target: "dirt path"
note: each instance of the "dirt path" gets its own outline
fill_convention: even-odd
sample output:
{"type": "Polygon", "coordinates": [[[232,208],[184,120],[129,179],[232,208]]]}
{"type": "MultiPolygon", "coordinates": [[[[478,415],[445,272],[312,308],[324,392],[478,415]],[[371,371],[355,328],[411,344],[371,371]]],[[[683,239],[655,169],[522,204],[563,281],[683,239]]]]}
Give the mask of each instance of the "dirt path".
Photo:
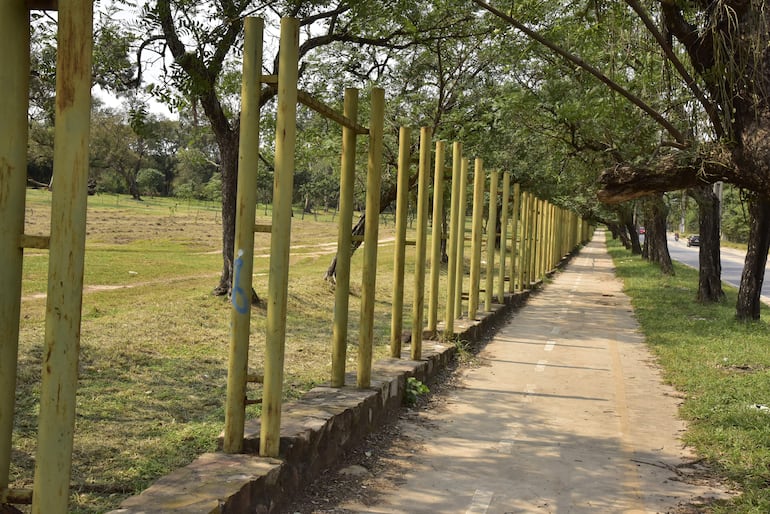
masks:
{"type": "Polygon", "coordinates": [[[631,306],[612,270],[612,262],[604,247],[604,234],[599,231],[592,242],[494,336],[479,355],[477,365],[460,371],[453,385],[437,395],[426,409],[408,412],[380,438],[386,442],[370,441],[342,472],[331,474],[290,512],[453,513],[613,513],[696,512],[701,498],[726,495],[715,485],[710,484],[678,438],[685,426],[676,416],[678,400],[675,390],[663,385],[632,314],[631,306]]]}

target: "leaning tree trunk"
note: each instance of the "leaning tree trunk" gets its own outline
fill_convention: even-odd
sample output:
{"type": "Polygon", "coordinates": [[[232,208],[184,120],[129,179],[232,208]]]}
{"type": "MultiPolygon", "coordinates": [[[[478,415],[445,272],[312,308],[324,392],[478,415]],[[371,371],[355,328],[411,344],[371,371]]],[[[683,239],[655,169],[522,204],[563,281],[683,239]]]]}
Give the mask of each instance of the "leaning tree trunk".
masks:
{"type": "Polygon", "coordinates": [[[633,255],[642,255],[642,247],[640,243],[639,237],[634,220],[633,211],[629,203],[627,204],[617,210],[619,219],[622,226],[626,229],[629,240],[629,245],[633,255]]]}
{"type": "Polygon", "coordinates": [[[720,251],[720,239],[719,200],[711,185],[705,184],[689,190],[689,194],[695,199],[699,208],[699,233],[700,237],[699,256],[699,282],[697,300],[702,303],[711,303],[722,302],[725,298],[725,294],[722,289],[720,251]]]}
{"type": "Polygon", "coordinates": [[[659,265],[662,273],[670,275],[674,274],[673,264],[668,250],[666,234],[666,223],[668,211],[668,207],[664,201],[662,195],[656,195],[645,201],[646,219],[645,248],[650,261],[659,265]]]}
{"type": "MultiPolygon", "coordinates": [[[[352,230],[353,240],[351,246],[351,254],[355,252],[363,243],[363,239],[355,237],[357,236],[363,236],[365,232],[365,215],[363,213],[352,230]]],[[[336,283],[336,269],[338,257],[336,253],[324,275],[324,279],[333,283],[336,283]]]]}
{"type": "MultiPolygon", "coordinates": [[[[395,184],[381,194],[380,201],[380,213],[384,212],[396,199],[397,195],[397,188],[395,184]]],[[[335,283],[336,277],[337,255],[335,254],[331,262],[324,275],[323,279],[335,283]]],[[[352,229],[352,236],[363,236],[365,232],[365,214],[362,215],[352,229]]],[[[408,190],[416,186],[419,175],[420,174],[416,173],[409,177],[408,190]]],[[[360,247],[363,242],[354,240],[352,244],[351,253],[354,253],[360,247]]]]}
{"type": "Polygon", "coordinates": [[[627,234],[625,227],[616,222],[608,222],[607,225],[612,234],[613,239],[620,239],[621,244],[627,249],[631,249],[631,242],[627,234]]]}
{"type": "Polygon", "coordinates": [[[748,245],[744,267],[742,274],[736,309],[736,318],[741,321],[759,320],[760,316],[760,298],[768,251],[770,247],[770,200],[755,197],[749,200],[750,228],[748,245]]]}

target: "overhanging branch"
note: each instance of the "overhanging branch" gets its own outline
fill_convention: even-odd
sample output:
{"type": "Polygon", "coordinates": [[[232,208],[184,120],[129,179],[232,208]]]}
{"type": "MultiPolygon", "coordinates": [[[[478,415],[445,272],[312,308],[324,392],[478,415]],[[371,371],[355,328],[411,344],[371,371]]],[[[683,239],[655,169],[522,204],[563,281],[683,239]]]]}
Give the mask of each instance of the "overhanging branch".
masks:
{"type": "Polygon", "coordinates": [[[558,55],[594,76],[612,90],[618,93],[634,105],[638,107],[647,114],[661,126],[682,146],[689,146],[688,142],[683,134],[659,113],[643,101],[609,78],[599,70],[583,60],[583,59],[572,54],[527,27],[522,23],[510,16],[493,7],[483,0],[472,0],[478,5],[509,24],[530,38],[545,46],[558,55]]]}

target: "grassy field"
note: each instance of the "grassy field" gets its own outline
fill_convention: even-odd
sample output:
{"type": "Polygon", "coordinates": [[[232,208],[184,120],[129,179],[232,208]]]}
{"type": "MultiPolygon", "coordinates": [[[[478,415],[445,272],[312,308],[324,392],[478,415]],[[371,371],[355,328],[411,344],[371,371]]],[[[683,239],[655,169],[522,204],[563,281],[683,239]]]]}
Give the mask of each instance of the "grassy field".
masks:
{"type": "Polygon", "coordinates": [[[712,506],[710,511],[721,513],[770,513],[770,410],[761,407],[770,405],[770,352],[768,348],[770,311],[763,305],[761,322],[739,323],[734,319],[737,291],[726,286],[727,300],[721,305],[700,305],[695,300],[698,281],[698,271],[675,264],[676,276],[662,276],[654,266],[625,250],[608,236],[608,244],[620,277],[625,281],[625,292],[631,296],[635,313],[649,344],[657,356],[665,378],[686,396],[680,414],[691,424],[684,440],[712,465],[715,471],[743,493],[731,501],[712,506]]]}
{"type": "MultiPolygon", "coordinates": [[[[218,282],[221,265],[221,217],[216,205],[156,198],[137,203],[124,196],[97,196],[89,198],[88,226],[77,416],[70,511],[80,513],[94,513],[114,509],[125,496],[136,493],[160,476],[193,460],[198,454],[215,449],[217,437],[223,427],[230,312],[229,302],[209,294],[218,282]]],[[[335,250],[337,230],[331,214],[294,216],[287,330],[285,398],[293,398],[329,377],[334,294],[332,286],[322,278],[335,250]]],[[[36,443],[38,396],[44,327],[47,251],[25,251],[24,277],[12,479],[14,487],[31,487],[36,443]]],[[[375,358],[387,355],[390,323],[393,244],[380,245],[375,314],[375,358]]],[[[356,360],[363,251],[353,254],[348,355],[351,370],[356,360]]],[[[47,234],[50,213],[50,192],[28,191],[26,233],[47,234]]],[[[266,294],[270,235],[257,234],[253,285],[259,294],[266,294]]],[[[254,307],[249,368],[256,373],[262,370],[265,310],[254,307]]],[[[380,240],[393,237],[392,215],[381,222],[380,240]]],[[[411,312],[412,288],[407,280],[404,312],[411,312]]],[[[269,223],[270,212],[259,206],[258,221],[269,223]]],[[[409,257],[414,247],[407,247],[407,274],[414,259],[409,257]]],[[[252,398],[260,396],[259,386],[249,386],[252,398]]],[[[250,416],[259,415],[259,406],[249,407],[250,416]]],[[[409,329],[410,315],[406,316],[404,329],[409,329]]]]}

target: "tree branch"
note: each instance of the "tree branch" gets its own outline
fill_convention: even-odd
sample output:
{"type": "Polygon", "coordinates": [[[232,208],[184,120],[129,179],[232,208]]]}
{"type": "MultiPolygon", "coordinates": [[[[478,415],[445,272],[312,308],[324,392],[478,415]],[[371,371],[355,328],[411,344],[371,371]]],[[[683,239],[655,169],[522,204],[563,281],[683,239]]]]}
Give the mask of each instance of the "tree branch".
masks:
{"type": "Polygon", "coordinates": [[[640,99],[615,82],[610,79],[599,70],[589,64],[582,59],[568,52],[527,27],[519,21],[491,6],[483,0],[472,0],[479,6],[508,23],[531,39],[543,45],[561,57],[589,73],[599,80],[612,90],[618,93],[634,105],[638,107],[646,113],[668,132],[677,142],[684,146],[689,144],[684,135],[659,113],[640,99]]]}
{"type": "Polygon", "coordinates": [[[689,73],[683,64],[673,52],[671,47],[655,25],[653,21],[638,0],[626,0],[626,2],[636,13],[656,40],[666,56],[683,79],[685,83],[690,90],[703,107],[707,114],[712,124],[716,136],[720,140],[724,135],[724,130],[715,105],[707,99],[697,84],[695,80],[689,73]]]}

